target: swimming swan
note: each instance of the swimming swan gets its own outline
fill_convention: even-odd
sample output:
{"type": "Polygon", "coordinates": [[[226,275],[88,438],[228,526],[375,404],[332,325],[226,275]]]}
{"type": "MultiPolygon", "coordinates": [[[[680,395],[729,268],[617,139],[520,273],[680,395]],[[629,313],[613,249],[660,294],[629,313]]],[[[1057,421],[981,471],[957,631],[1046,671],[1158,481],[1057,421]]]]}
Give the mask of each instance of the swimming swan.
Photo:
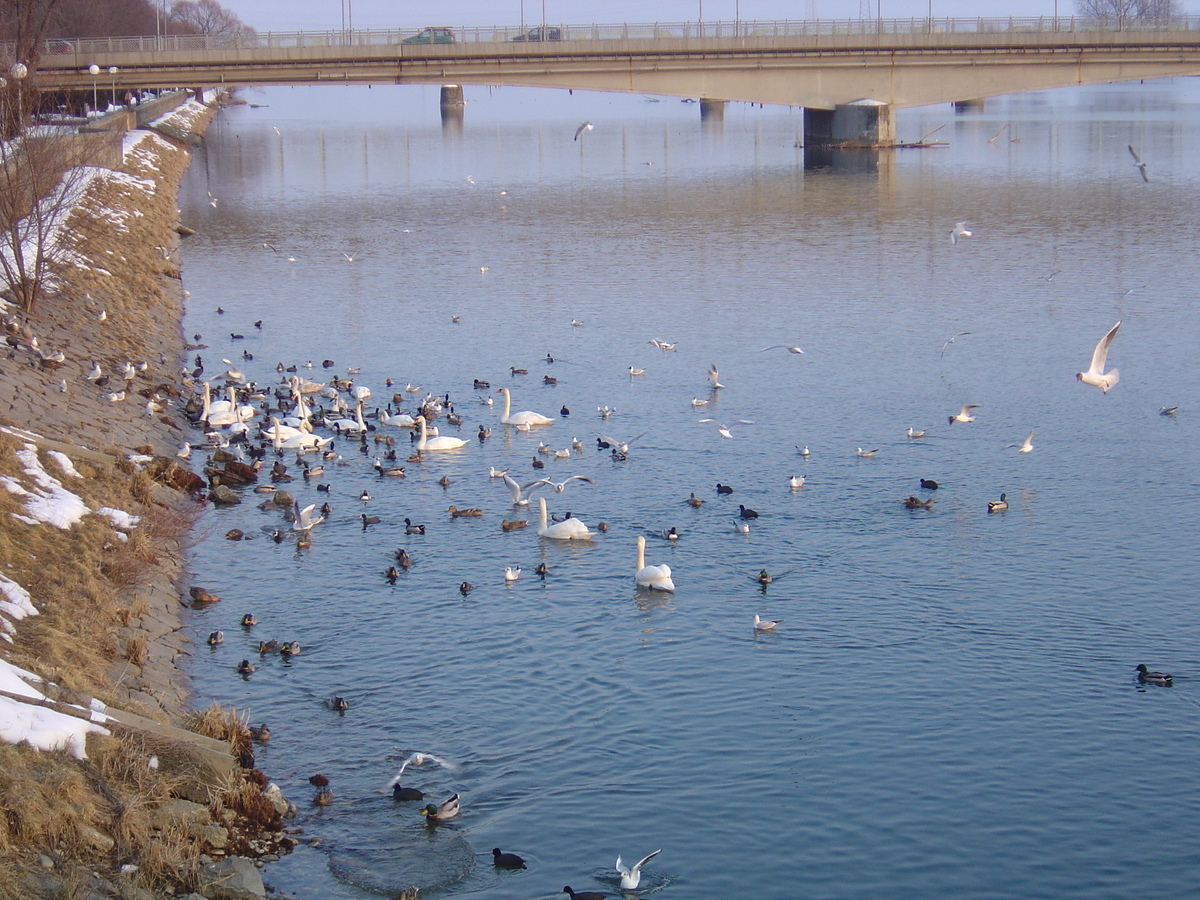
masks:
{"type": "Polygon", "coordinates": [[[548,527],[548,516],[545,498],[539,497],[539,519],[538,536],[544,538],[560,540],[592,540],[593,534],[582,521],[574,518],[567,518],[548,527]]]}
{"type": "Polygon", "coordinates": [[[645,541],[644,536],[638,536],[636,557],[635,580],[639,587],[674,593],[675,587],[671,577],[671,569],[668,565],[650,566],[645,565],[644,557],[645,541]]]}
{"type": "Polygon", "coordinates": [[[501,388],[496,392],[504,394],[504,409],[500,417],[500,423],[508,425],[520,426],[541,425],[548,425],[553,423],[554,419],[545,416],[531,411],[523,411],[511,415],[511,395],[508,388],[501,388]]]}
{"type": "Polygon", "coordinates": [[[425,417],[418,415],[415,420],[420,428],[420,438],[416,445],[417,452],[452,450],[458,449],[466,445],[467,441],[449,436],[436,436],[429,439],[425,417]]]}

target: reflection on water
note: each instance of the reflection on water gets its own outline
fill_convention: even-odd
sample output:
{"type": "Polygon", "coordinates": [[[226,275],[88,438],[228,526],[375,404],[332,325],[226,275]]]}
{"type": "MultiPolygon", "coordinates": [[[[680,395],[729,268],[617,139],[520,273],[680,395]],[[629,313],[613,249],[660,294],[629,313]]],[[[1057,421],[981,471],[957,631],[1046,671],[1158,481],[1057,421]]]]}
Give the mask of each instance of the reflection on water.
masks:
{"type": "Polygon", "coordinates": [[[334,510],[307,547],[218,537],[284,524],[252,503],[210,512],[192,561],[197,579],[227,599],[195,616],[198,635],[254,612],[262,625],[195,661],[197,695],[239,705],[273,729],[259,762],[299,802],[314,771],[332,779],[333,805],[302,808],[300,826],[323,841],[269,867],[268,880],[298,897],[363,898],[421,884],[446,896],[549,897],[562,889],[618,891],[613,861],[663,849],[644,875],[653,892],[712,897],[1187,896],[1200,873],[1188,842],[1138,840],[1137,823],[1190,834],[1200,795],[1191,771],[1197,706],[1183,674],[1197,667],[1193,572],[1196,529],[1196,385],[1186,377],[1200,330],[1191,284],[1198,207],[1194,86],[1186,81],[1010,97],[958,116],[948,107],[900,113],[897,138],[911,141],[940,127],[949,148],[835,155],[814,169],[797,112],[728,105],[722,130],[702,129],[694,103],[534,91],[470,92],[460,132],[439,123],[436,90],[267,90],[264,109],[231,108],[219,117],[185,183],[187,333],[204,333],[211,358],[247,351],[251,377],[270,385],[281,360],[319,378],[355,367],[380,408],[406,383],[453,400],[467,448],[409,463],[408,431],[381,426],[364,445],[340,438],[321,493],[300,478],[288,485],[302,503],[329,501],[334,510]],[[535,457],[555,481],[581,473],[549,507],[611,528],[586,547],[539,541],[533,528],[503,532],[501,518],[535,518],[486,473],[491,466],[533,481],[535,457]],[[396,803],[379,786],[415,750],[456,762],[405,773],[434,803],[460,792],[463,815],[430,832],[414,803],[396,803]],[[1111,358],[1122,380],[1107,396],[1074,381],[1096,340],[1120,318],[1111,358]],[[632,574],[636,535],[647,535],[649,559],[672,566],[676,595],[638,592],[632,574]],[[564,417],[525,434],[500,425],[484,399],[510,386],[515,407],[564,417]],[[305,653],[286,664],[270,655],[247,682],[233,666],[268,638],[301,640],[305,653]],[[1176,672],[1174,689],[1139,690],[1132,673],[1138,662],[1176,672]],[[595,447],[598,432],[636,440],[624,462],[595,447]],[[527,858],[528,871],[498,872],[490,863],[494,845],[527,858]],[[390,436],[407,478],[374,474],[390,436]],[[391,587],[382,576],[401,546],[413,562],[391,587]],[[964,402],[981,404],[971,425],[943,424],[964,402]],[[734,531],[739,503],[761,512],[746,535],[734,531]],[[1129,165],[1128,142],[1149,162],[1149,184],[1129,165]],[[483,518],[450,520],[448,505],[483,507],[483,518]],[[754,633],[754,614],[783,621],[775,635],[754,633]],[[932,510],[905,510],[904,496],[937,496],[932,510]],[[989,517],[985,504],[1004,491],[1011,508],[989,517]],[[961,220],[974,234],[952,246],[948,233],[961,220]],[[705,372],[716,363],[725,387],[711,391],[705,372]],[[428,524],[426,535],[405,535],[404,518],[428,524]],[[350,701],[344,717],[327,707],[334,694],[350,701]],[[1011,450],[1035,428],[1034,453],[1011,450]]]}

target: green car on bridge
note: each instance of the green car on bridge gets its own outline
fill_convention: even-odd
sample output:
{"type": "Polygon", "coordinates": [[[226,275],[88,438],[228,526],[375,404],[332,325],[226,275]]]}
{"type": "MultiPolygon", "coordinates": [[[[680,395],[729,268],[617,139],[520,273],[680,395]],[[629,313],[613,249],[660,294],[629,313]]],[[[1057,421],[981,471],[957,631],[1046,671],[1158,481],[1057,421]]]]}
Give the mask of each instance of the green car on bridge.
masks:
{"type": "Polygon", "coordinates": [[[402,40],[402,44],[411,44],[454,43],[456,39],[451,28],[445,27],[427,27],[417,34],[402,40]]]}

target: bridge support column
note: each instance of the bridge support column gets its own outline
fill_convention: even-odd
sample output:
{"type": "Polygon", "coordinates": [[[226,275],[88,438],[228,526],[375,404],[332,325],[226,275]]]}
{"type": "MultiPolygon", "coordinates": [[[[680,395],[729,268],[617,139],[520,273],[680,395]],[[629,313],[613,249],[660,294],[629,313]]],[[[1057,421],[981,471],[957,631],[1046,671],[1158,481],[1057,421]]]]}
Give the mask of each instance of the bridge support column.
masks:
{"type": "Polygon", "coordinates": [[[440,103],[441,118],[444,126],[463,125],[465,105],[463,87],[457,84],[445,84],[441,86],[440,103]]]}
{"type": "Polygon", "coordinates": [[[834,110],[805,107],[803,113],[803,142],[806,147],[822,145],[827,145],[833,142],[833,120],[834,110]]]}
{"type": "Polygon", "coordinates": [[[895,120],[893,107],[881,101],[861,100],[848,104],[838,105],[833,112],[832,121],[832,139],[834,144],[859,144],[867,146],[891,145],[895,143],[895,120]]]}
{"type": "Polygon", "coordinates": [[[703,98],[699,99],[701,122],[717,124],[723,123],[725,110],[727,101],[716,99],[703,98]]]}

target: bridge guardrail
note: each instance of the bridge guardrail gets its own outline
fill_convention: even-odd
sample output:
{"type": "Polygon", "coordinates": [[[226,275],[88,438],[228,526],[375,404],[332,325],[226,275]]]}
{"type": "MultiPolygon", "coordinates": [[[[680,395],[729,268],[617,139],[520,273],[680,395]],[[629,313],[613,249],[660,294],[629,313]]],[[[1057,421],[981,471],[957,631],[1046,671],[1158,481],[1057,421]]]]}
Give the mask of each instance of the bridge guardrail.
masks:
{"type": "MultiPolygon", "coordinates": [[[[706,21],[570,25],[546,24],[559,30],[563,41],[620,41],[639,40],[740,39],[872,35],[967,34],[973,33],[1070,34],[1104,32],[1145,33],[1200,31],[1200,16],[1173,16],[1158,19],[1051,17],[968,18],[844,19],[753,21],[706,21]]],[[[155,35],[71,40],[76,59],[98,59],[107,54],[129,52],[285,49],[291,48],[391,46],[418,33],[422,29],[381,29],[349,30],[336,29],[324,31],[270,32],[229,35],[155,35]]],[[[453,28],[458,43],[507,43],[541,23],[527,22],[523,25],[453,28]]],[[[546,49],[546,43],[533,42],[522,46],[546,49]]]]}

